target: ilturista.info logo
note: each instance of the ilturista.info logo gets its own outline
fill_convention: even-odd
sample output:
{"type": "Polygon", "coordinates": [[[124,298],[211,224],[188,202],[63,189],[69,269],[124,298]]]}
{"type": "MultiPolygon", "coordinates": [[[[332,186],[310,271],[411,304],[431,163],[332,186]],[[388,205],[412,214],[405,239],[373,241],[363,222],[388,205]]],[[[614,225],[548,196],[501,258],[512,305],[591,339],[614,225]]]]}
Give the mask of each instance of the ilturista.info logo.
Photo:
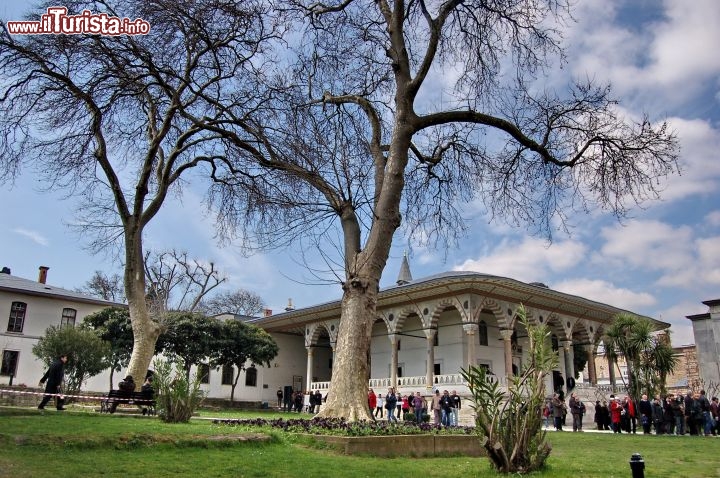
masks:
{"type": "Polygon", "coordinates": [[[133,20],[111,16],[105,13],[94,14],[88,10],[83,10],[79,15],[68,14],[67,7],[47,7],[47,13],[41,15],[40,21],[7,21],[7,30],[12,35],[18,35],[61,34],[65,35],[86,34],[115,36],[122,35],[147,35],[150,31],[150,24],[141,18],[133,20]]]}

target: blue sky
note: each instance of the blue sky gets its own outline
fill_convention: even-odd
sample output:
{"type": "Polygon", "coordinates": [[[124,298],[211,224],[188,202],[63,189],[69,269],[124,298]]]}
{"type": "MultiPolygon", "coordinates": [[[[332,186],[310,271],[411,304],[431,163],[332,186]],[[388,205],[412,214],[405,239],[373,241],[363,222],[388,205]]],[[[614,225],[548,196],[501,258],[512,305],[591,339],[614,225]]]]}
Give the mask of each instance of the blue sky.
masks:
{"type": "MultiPolygon", "coordinates": [[[[716,0],[665,0],[619,1],[591,0],[578,2],[574,17],[577,21],[565,34],[568,46],[568,67],[549,74],[548,82],[562,81],[564,74],[610,81],[624,113],[633,118],[646,111],[652,119],[667,119],[680,138],[683,175],[671,177],[663,186],[662,199],[632,210],[628,218],[620,222],[600,212],[571,216],[571,235],[556,231],[552,244],[501,223],[489,223],[481,213],[469,214],[472,228],[456,249],[448,252],[412,247],[410,261],[414,278],[451,270],[471,270],[529,281],[541,281],[558,290],[619,306],[672,323],[674,345],[694,343],[687,315],[708,311],[701,301],[720,298],[720,65],[717,47],[720,43],[720,3],[716,0]]],[[[0,238],[0,266],[10,266],[13,274],[35,280],[39,265],[50,266],[48,283],[72,289],[81,286],[95,271],[120,272],[111,255],[91,255],[84,247],[89,242],[67,226],[74,220],[73,202],[58,192],[41,192],[42,185],[29,168],[13,185],[0,185],[0,220],[5,226],[0,238]]],[[[219,245],[199,194],[187,188],[182,197],[172,199],[147,230],[146,247],[185,249],[192,257],[217,263],[228,277],[227,288],[245,288],[259,293],[274,312],[282,310],[290,297],[297,308],[341,297],[338,285],[322,284],[303,268],[301,255],[292,249],[242,257],[236,247],[219,245]]],[[[397,235],[382,284],[394,284],[407,240],[397,235]]],[[[18,20],[30,1],[9,1],[0,6],[0,18],[18,20]]],[[[306,257],[312,266],[324,270],[322,262],[311,254],[306,257]]]]}

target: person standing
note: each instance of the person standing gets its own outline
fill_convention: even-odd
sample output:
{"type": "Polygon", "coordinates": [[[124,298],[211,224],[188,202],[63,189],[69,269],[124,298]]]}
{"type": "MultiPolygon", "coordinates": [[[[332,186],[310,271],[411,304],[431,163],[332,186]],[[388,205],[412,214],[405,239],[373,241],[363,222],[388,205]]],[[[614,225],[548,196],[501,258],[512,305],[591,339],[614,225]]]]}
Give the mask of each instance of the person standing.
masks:
{"type": "Polygon", "coordinates": [[[712,415],[710,409],[710,402],[706,396],[706,392],[703,388],[700,392],[699,398],[703,414],[703,418],[702,431],[705,436],[710,436],[714,427],[712,415]]]}
{"type": "Polygon", "coordinates": [[[683,396],[679,394],[678,396],[673,398],[671,404],[673,415],[675,422],[675,435],[684,435],[686,430],[685,429],[684,401],[683,396]]]}
{"type": "Polygon", "coordinates": [[[614,396],[611,396],[610,407],[610,411],[612,427],[614,433],[622,433],[621,424],[621,418],[624,410],[619,397],[615,398],[614,396]]]}
{"type": "Polygon", "coordinates": [[[457,394],[456,390],[453,390],[451,395],[452,409],[452,426],[459,426],[459,411],[461,408],[461,397],[457,394]]]}
{"type": "Polygon", "coordinates": [[[40,380],[40,385],[45,384],[45,394],[37,409],[43,410],[54,394],[56,400],[56,408],[60,411],[65,410],[64,406],[64,399],[61,397],[62,389],[61,389],[64,376],[64,366],[67,362],[68,358],[68,354],[61,354],[50,366],[49,368],[40,380]]]}
{"type": "Polygon", "coordinates": [[[378,394],[377,397],[377,403],[374,415],[374,417],[378,417],[383,418],[384,400],[382,394],[378,394]]]}
{"type": "Polygon", "coordinates": [[[560,397],[559,393],[555,393],[552,399],[553,415],[554,423],[556,431],[562,431],[562,421],[566,406],[564,402],[560,397]]]}
{"type": "Polygon", "coordinates": [[[278,388],[278,389],[276,393],[277,401],[277,405],[278,409],[282,407],[283,403],[283,392],[281,388],[278,388]]]}
{"type": "Polygon", "coordinates": [[[571,400],[573,403],[571,406],[571,411],[573,419],[573,432],[582,432],[582,420],[584,415],[586,411],[586,407],[580,398],[576,396],[573,391],[571,396],[571,400]]]}
{"type": "Polygon", "coordinates": [[[451,415],[452,401],[448,391],[444,390],[443,394],[440,400],[441,408],[441,424],[444,426],[450,426],[451,422],[451,415]]]}
{"type": "Polygon", "coordinates": [[[607,402],[604,399],[601,403],[601,412],[603,419],[603,426],[602,430],[611,430],[611,423],[612,425],[610,413],[607,402]]]}
{"type": "Polygon", "coordinates": [[[368,405],[371,416],[375,417],[374,416],[374,412],[376,411],[377,403],[377,397],[373,389],[371,388],[370,387],[368,394],[368,405]]]}
{"type": "Polygon", "coordinates": [[[425,402],[420,393],[421,392],[416,392],[416,394],[412,401],[416,422],[419,426],[423,421],[423,411],[425,407],[425,402]]]}
{"type": "Polygon", "coordinates": [[[663,401],[661,401],[660,395],[656,395],[655,399],[651,402],[652,418],[653,426],[655,430],[656,435],[660,435],[664,434],[664,412],[663,401]]]}
{"type": "Polygon", "coordinates": [[[413,397],[412,393],[411,393],[402,397],[402,412],[403,414],[401,415],[404,421],[406,415],[408,414],[411,407],[411,403],[413,399],[413,397]]]}
{"type": "Polygon", "coordinates": [[[640,401],[638,405],[638,409],[640,416],[641,423],[643,430],[643,434],[650,434],[651,425],[653,420],[653,415],[652,404],[649,400],[647,395],[643,394],[640,401]]]}
{"type": "Polygon", "coordinates": [[[397,418],[395,416],[395,409],[397,405],[397,396],[396,396],[393,388],[389,388],[385,398],[385,408],[388,410],[387,417],[388,422],[397,422],[397,418]]]}
{"type": "Polygon", "coordinates": [[[710,403],[711,418],[713,422],[713,427],[711,431],[713,436],[717,436],[720,429],[720,402],[718,401],[718,397],[712,397],[711,404],[710,403]]]}
{"type": "Polygon", "coordinates": [[[441,421],[441,398],[439,388],[435,393],[432,399],[432,407],[434,419],[434,425],[436,426],[440,425],[441,421]]]}
{"type": "Polygon", "coordinates": [[[314,396],[316,408],[315,413],[321,412],[320,411],[322,405],[323,399],[321,392],[320,391],[320,390],[316,390],[314,396]]]}

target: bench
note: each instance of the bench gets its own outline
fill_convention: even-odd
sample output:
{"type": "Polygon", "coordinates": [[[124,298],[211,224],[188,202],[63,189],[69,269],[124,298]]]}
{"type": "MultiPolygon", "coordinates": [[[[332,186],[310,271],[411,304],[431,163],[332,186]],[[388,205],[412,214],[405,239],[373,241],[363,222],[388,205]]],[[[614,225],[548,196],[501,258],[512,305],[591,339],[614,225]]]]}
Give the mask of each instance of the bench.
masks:
{"type": "Polygon", "coordinates": [[[119,390],[111,390],[106,397],[103,398],[100,403],[100,413],[113,413],[114,409],[120,404],[135,405],[144,409],[143,411],[147,410],[147,415],[155,415],[155,410],[156,402],[152,397],[148,397],[146,393],[138,391],[134,392],[127,392],[119,390]]]}

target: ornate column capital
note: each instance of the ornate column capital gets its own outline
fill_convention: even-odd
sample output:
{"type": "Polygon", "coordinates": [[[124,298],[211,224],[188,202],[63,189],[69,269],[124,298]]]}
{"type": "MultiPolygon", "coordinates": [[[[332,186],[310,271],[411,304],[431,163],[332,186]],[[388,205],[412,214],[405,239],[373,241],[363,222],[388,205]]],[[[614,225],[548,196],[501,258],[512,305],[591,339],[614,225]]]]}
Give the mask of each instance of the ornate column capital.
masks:
{"type": "Polygon", "coordinates": [[[499,332],[502,339],[506,341],[510,341],[515,330],[511,329],[500,329],[499,332]]]}
{"type": "Polygon", "coordinates": [[[477,332],[479,327],[477,323],[466,323],[462,325],[463,329],[467,335],[473,335],[477,332]]]}

